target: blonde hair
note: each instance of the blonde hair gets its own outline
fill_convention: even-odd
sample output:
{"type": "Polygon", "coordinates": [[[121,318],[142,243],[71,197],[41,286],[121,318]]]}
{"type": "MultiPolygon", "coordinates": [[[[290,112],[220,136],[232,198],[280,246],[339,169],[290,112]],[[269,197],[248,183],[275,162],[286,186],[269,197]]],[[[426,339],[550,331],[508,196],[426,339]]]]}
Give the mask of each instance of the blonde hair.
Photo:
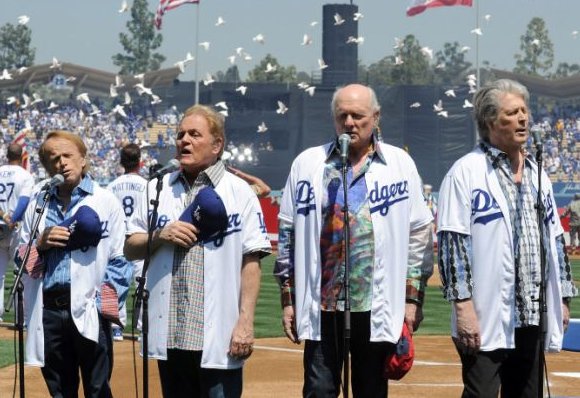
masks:
{"type": "Polygon", "coordinates": [[[76,146],[82,156],[85,160],[85,165],[82,171],[83,176],[87,174],[90,168],[90,165],[86,156],[87,154],[87,148],[80,136],[74,133],[68,131],[62,130],[56,130],[48,133],[44,140],[39,149],[39,156],[41,163],[47,171],[50,169],[50,164],[46,150],[46,145],[47,141],[53,138],[58,138],[66,140],[70,142],[76,146]]]}

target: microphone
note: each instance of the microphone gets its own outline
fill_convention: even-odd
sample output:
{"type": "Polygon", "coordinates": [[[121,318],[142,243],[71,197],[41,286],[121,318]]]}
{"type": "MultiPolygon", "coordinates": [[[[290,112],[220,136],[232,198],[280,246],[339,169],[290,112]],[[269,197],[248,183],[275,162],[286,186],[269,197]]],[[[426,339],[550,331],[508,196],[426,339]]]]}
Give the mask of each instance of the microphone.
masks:
{"type": "Polygon", "coordinates": [[[51,189],[64,183],[64,176],[60,174],[55,174],[50,180],[45,183],[41,190],[51,190],[51,189]]]}
{"type": "Polygon", "coordinates": [[[171,159],[168,163],[168,164],[163,167],[155,172],[149,176],[149,180],[153,180],[154,179],[159,178],[168,173],[172,172],[180,168],[180,162],[176,159],[171,159]]]}
{"type": "Polygon", "coordinates": [[[535,145],[537,149],[541,151],[543,145],[541,139],[543,129],[538,125],[534,125],[530,130],[530,132],[532,136],[534,144],[535,145]]]}
{"type": "Polygon", "coordinates": [[[349,147],[351,140],[351,136],[347,133],[343,133],[338,137],[338,141],[340,153],[340,156],[343,164],[346,164],[348,156],[349,151],[349,147]]]}

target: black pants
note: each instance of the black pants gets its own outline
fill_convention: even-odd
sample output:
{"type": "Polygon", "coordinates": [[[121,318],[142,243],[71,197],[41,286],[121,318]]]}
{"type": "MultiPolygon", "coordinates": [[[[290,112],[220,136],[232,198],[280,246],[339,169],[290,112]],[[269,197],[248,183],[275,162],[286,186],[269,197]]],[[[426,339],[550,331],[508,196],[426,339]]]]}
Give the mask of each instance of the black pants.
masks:
{"type": "Polygon", "coordinates": [[[501,397],[509,398],[516,397],[538,397],[539,353],[539,327],[534,327],[516,328],[515,337],[515,349],[500,349],[488,352],[481,351],[474,355],[465,355],[458,351],[462,362],[462,374],[464,385],[462,398],[475,397],[497,397],[501,385],[501,397]]]}
{"type": "MultiPolygon", "coordinates": [[[[344,349],[343,344],[344,312],[323,312],[321,322],[321,341],[306,340],[304,355],[304,376],[303,397],[326,398],[337,397],[341,391],[341,377],[344,349]]],[[[351,374],[353,397],[358,398],[383,398],[387,396],[388,390],[388,382],[382,377],[386,356],[394,351],[396,345],[385,342],[370,342],[370,312],[351,312],[351,336],[350,343],[351,365],[351,374]]]]}
{"type": "Polygon", "coordinates": [[[51,309],[43,308],[43,314],[45,366],[41,369],[51,397],[74,398],[78,397],[79,381],[79,367],[82,375],[84,394],[86,398],[107,398],[112,397],[109,382],[113,365],[113,347],[110,329],[110,323],[99,316],[99,326],[98,343],[83,337],[78,331],[73,321],[69,308],[51,309]]]}
{"type": "Polygon", "coordinates": [[[158,365],[163,395],[166,398],[237,398],[241,397],[242,391],[242,368],[234,369],[213,369],[201,368],[201,351],[191,351],[172,349],[167,349],[167,360],[158,360],[158,365]]]}

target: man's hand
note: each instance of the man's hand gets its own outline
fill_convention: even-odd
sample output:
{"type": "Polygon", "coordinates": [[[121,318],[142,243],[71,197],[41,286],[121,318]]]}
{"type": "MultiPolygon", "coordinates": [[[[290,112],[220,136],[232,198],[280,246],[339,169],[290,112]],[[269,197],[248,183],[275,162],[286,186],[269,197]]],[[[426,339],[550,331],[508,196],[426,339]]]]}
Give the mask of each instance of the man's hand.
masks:
{"type": "Polygon", "coordinates": [[[191,248],[197,241],[197,235],[199,231],[196,227],[189,223],[181,221],[176,221],[169,224],[158,231],[157,239],[165,243],[168,243],[180,246],[187,249],[191,248]]]}
{"type": "Polygon", "coordinates": [[[253,351],[254,339],[253,323],[245,319],[245,317],[240,317],[235,325],[230,342],[229,355],[238,359],[246,359],[251,356],[253,351]]]}
{"type": "Polygon", "coordinates": [[[283,312],[282,323],[286,337],[295,344],[300,344],[295,326],[295,311],[294,306],[288,305],[283,308],[283,312]]]}
{"type": "Polygon", "coordinates": [[[465,354],[472,355],[479,351],[481,342],[480,339],[480,327],[472,300],[465,300],[467,301],[455,302],[453,305],[455,306],[457,319],[456,323],[457,331],[457,336],[454,341],[460,351],[461,351],[465,354]]]}
{"type": "Polygon", "coordinates": [[[49,228],[44,229],[37,241],[36,245],[38,249],[42,251],[47,250],[54,247],[65,248],[71,234],[70,233],[67,227],[59,226],[47,227],[49,228]]]}
{"type": "Polygon", "coordinates": [[[567,302],[563,302],[562,305],[563,322],[563,326],[564,332],[568,329],[570,318],[570,312],[569,303],[567,302]]]}
{"type": "Polygon", "coordinates": [[[405,306],[405,315],[404,322],[406,323],[410,333],[412,334],[419,329],[420,324],[424,318],[422,308],[418,303],[408,302],[405,306]]]}

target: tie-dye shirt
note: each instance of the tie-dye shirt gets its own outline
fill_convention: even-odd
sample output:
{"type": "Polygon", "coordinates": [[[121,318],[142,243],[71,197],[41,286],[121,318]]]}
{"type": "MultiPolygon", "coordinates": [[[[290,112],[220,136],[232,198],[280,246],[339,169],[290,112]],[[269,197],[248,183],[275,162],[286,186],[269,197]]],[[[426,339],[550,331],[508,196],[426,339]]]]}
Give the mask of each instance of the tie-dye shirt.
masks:
{"type": "MultiPolygon", "coordinates": [[[[342,182],[342,166],[340,158],[334,151],[328,158],[323,177],[324,195],[322,203],[322,230],[320,243],[322,259],[322,271],[321,294],[322,310],[331,311],[344,309],[344,279],[345,267],[344,232],[343,228],[344,224],[343,208],[344,204],[344,190],[342,182]]],[[[364,175],[373,161],[380,161],[379,157],[375,155],[374,151],[370,151],[365,162],[359,171],[357,175],[353,175],[353,168],[348,164],[347,171],[347,177],[350,237],[350,249],[349,258],[351,311],[356,312],[370,311],[371,307],[374,248],[374,237],[365,179],[364,175]]]]}

